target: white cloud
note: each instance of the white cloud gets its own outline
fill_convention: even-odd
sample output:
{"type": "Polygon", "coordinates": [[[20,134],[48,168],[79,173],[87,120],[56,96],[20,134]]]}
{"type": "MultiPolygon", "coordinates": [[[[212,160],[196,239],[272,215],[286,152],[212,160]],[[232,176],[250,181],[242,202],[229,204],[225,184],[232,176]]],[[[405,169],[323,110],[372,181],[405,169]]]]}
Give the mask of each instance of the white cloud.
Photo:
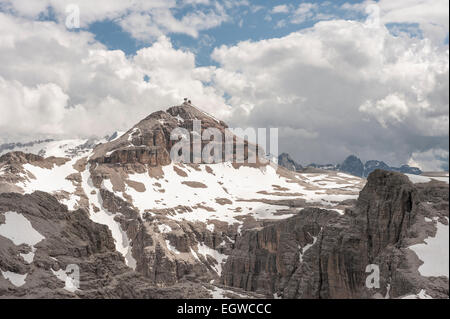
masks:
{"type": "Polygon", "coordinates": [[[395,123],[402,122],[408,113],[409,109],[405,100],[405,97],[400,94],[396,93],[392,93],[384,98],[377,101],[375,103],[371,101],[367,101],[360,106],[359,110],[374,116],[380,123],[383,127],[387,128],[387,122],[393,122],[395,123]]]}
{"type": "Polygon", "coordinates": [[[424,147],[448,148],[448,83],[449,57],[447,48],[433,46],[427,39],[412,39],[406,36],[395,37],[384,27],[374,28],[362,22],[337,20],[317,23],[314,27],[290,34],[286,37],[255,42],[245,41],[231,47],[223,46],[214,50],[213,57],[220,65],[215,74],[215,85],[232,97],[229,101],[236,113],[231,119],[234,124],[244,126],[250,124],[257,127],[280,126],[280,148],[285,150],[304,163],[322,161],[339,161],[352,153],[356,153],[365,159],[381,159],[393,164],[405,164],[412,153],[424,147]]]}
{"type": "Polygon", "coordinates": [[[282,28],[286,26],[287,24],[286,20],[283,19],[278,21],[277,22],[275,26],[277,28],[282,28]]]}
{"type": "Polygon", "coordinates": [[[109,51],[95,41],[89,33],[78,33],[68,32],[60,25],[50,22],[32,22],[0,13],[0,56],[3,63],[0,64],[0,123],[0,142],[15,140],[20,141],[32,140],[45,136],[49,137],[102,136],[116,129],[127,129],[152,112],[181,102],[183,97],[188,96],[197,104],[202,106],[208,111],[222,117],[228,110],[221,96],[214,87],[208,85],[214,68],[195,67],[195,57],[192,53],[174,49],[169,39],[162,36],[151,46],[138,51],[134,57],[127,57],[121,50],[109,51]],[[144,81],[144,75],[151,77],[149,82],[144,81]]]}
{"type": "Polygon", "coordinates": [[[449,151],[441,149],[431,149],[429,150],[420,152],[420,151],[413,153],[408,163],[409,165],[421,168],[424,171],[436,171],[447,170],[448,172],[449,166],[449,151]]]}
{"type": "Polygon", "coordinates": [[[31,2],[26,0],[1,0],[1,5],[17,15],[29,18],[38,18],[39,15],[48,13],[48,8],[51,8],[58,20],[64,22],[66,18],[66,9],[69,4],[76,4],[80,9],[80,19],[82,26],[86,26],[93,22],[108,19],[115,19],[123,15],[128,11],[137,12],[144,12],[156,9],[169,8],[176,6],[176,0],[152,0],[148,1],[136,0],[119,1],[101,0],[92,1],[86,0],[79,0],[75,2],[71,0],[35,0],[31,2]]]}
{"type": "Polygon", "coordinates": [[[264,6],[258,5],[250,5],[250,8],[251,12],[255,13],[259,11],[264,9],[264,6]]]}
{"type": "Polygon", "coordinates": [[[123,29],[128,31],[133,38],[141,40],[145,40],[154,38],[163,35],[163,31],[152,21],[152,16],[147,14],[137,13],[133,13],[119,20],[119,24],[123,29]]]}
{"type": "Polygon", "coordinates": [[[184,3],[189,4],[199,4],[206,5],[210,4],[210,0],[184,0],[184,3]]]}
{"type": "Polygon", "coordinates": [[[271,13],[275,14],[280,13],[288,13],[289,11],[289,7],[287,5],[283,4],[284,5],[278,5],[273,7],[271,11],[271,13]]]}
{"type": "Polygon", "coordinates": [[[381,9],[381,18],[384,23],[418,23],[428,38],[432,38],[434,40],[444,40],[448,33],[449,25],[449,2],[446,0],[435,0],[431,1],[427,0],[407,0],[393,1],[381,0],[378,4],[381,9]]]}
{"type": "Polygon", "coordinates": [[[318,5],[314,3],[301,3],[295,11],[292,17],[291,22],[295,24],[300,24],[308,20],[313,18],[318,7],[318,5]]]}
{"type": "MultiPolygon", "coordinates": [[[[86,0],[79,0],[75,3],[80,8],[80,21],[81,27],[88,27],[92,22],[107,20],[118,22],[121,27],[135,38],[144,41],[151,41],[164,34],[175,33],[182,33],[196,38],[200,31],[213,28],[228,20],[228,16],[223,7],[216,2],[212,3],[208,0],[186,0],[182,1],[170,0],[133,0],[121,1],[99,0],[94,1],[86,0]],[[186,6],[193,6],[191,10],[179,18],[174,15],[186,6]]],[[[67,6],[75,2],[71,0],[35,0],[31,1],[25,0],[0,0],[0,6],[16,15],[30,19],[37,19],[42,15],[48,15],[50,7],[59,23],[64,24],[68,14],[66,10],[67,6]]]]}
{"type": "Polygon", "coordinates": [[[386,24],[392,23],[407,24],[418,24],[420,28],[426,37],[436,43],[442,43],[448,35],[449,25],[449,4],[448,0],[398,0],[394,1],[390,0],[382,0],[376,1],[368,0],[362,3],[351,4],[347,3],[342,6],[343,9],[364,12],[368,6],[376,5],[379,9],[378,13],[381,23],[386,24]]]}
{"type": "Polygon", "coordinates": [[[0,134],[5,135],[11,132],[18,135],[26,135],[31,131],[37,135],[54,135],[61,134],[63,130],[62,122],[69,97],[64,93],[60,87],[52,83],[38,85],[35,87],[27,87],[16,81],[7,81],[0,76],[0,106],[2,115],[0,118],[0,134]]]}
{"type": "Polygon", "coordinates": [[[276,26],[277,28],[286,26],[288,21],[293,24],[301,24],[307,21],[316,20],[314,21],[331,19],[334,16],[321,12],[319,10],[328,6],[328,4],[320,4],[309,2],[302,2],[296,7],[292,5],[287,5],[285,4],[274,6],[270,12],[272,15],[281,14],[288,14],[289,19],[278,20],[276,26]]]}

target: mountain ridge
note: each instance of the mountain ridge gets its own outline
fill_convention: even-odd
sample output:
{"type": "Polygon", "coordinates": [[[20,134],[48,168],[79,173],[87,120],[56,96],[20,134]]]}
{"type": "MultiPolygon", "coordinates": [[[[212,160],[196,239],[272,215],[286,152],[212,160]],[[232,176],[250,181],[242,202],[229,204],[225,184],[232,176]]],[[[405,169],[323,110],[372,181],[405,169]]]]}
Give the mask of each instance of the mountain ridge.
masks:
{"type": "MultiPolygon", "coordinates": [[[[326,170],[339,171],[350,174],[355,176],[367,178],[370,174],[372,172],[377,169],[381,169],[403,173],[417,175],[421,175],[423,172],[419,168],[410,166],[405,164],[398,167],[389,166],[385,162],[377,160],[369,160],[364,163],[355,155],[349,155],[341,164],[320,164],[312,163],[306,166],[306,168],[314,168],[326,170]]],[[[294,161],[287,152],[279,156],[279,160],[278,164],[290,170],[300,170],[304,169],[303,166],[294,161]]]]}

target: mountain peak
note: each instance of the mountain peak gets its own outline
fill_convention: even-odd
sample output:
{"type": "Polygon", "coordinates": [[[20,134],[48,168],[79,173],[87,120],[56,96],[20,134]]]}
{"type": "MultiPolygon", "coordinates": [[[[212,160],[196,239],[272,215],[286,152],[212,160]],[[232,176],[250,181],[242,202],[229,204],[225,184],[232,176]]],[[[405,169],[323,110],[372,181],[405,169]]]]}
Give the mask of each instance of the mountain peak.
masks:
{"type": "Polygon", "coordinates": [[[359,176],[359,177],[363,176],[364,170],[364,165],[363,163],[358,157],[354,155],[349,155],[344,161],[341,165],[340,168],[341,171],[354,175],[359,176]]]}
{"type": "Polygon", "coordinates": [[[121,164],[132,163],[148,164],[152,166],[165,165],[170,164],[170,152],[171,148],[177,141],[171,140],[170,137],[173,130],[177,128],[185,129],[190,132],[194,132],[194,121],[200,121],[201,127],[201,131],[208,128],[213,128],[217,129],[223,133],[228,127],[224,122],[217,119],[195,106],[189,101],[185,101],[181,105],[173,106],[164,111],[157,111],[152,113],[134,126],[124,134],[109,142],[97,146],[90,160],[101,163],[121,164]]]}
{"type": "Polygon", "coordinates": [[[210,114],[204,111],[200,108],[192,104],[190,101],[184,102],[180,105],[176,106],[173,106],[166,110],[166,112],[173,116],[179,119],[188,120],[199,120],[204,121],[213,126],[219,125],[226,128],[229,127],[222,121],[217,119],[210,114]]]}
{"type": "Polygon", "coordinates": [[[291,157],[288,153],[283,153],[278,156],[278,165],[279,165],[288,169],[292,171],[299,171],[303,169],[303,167],[294,160],[291,157]]]}

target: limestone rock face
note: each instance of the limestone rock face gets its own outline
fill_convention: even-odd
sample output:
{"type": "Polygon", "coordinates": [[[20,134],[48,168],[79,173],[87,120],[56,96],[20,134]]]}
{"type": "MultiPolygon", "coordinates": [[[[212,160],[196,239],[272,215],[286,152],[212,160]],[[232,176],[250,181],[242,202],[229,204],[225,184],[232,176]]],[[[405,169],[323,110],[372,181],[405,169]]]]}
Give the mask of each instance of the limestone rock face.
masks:
{"type": "Polygon", "coordinates": [[[153,284],[166,286],[175,284],[187,278],[201,279],[205,282],[209,282],[216,277],[214,269],[216,261],[205,258],[198,253],[196,257],[202,261],[190,257],[192,251],[197,249],[197,245],[200,241],[205,247],[222,252],[231,252],[232,244],[225,234],[233,234],[233,227],[226,229],[226,233],[209,231],[203,224],[185,221],[177,224],[166,220],[165,227],[176,230],[167,234],[164,241],[156,220],[146,213],[143,220],[129,203],[121,199],[105,189],[101,189],[100,194],[104,207],[116,216],[115,220],[120,223],[121,227],[126,233],[133,246],[132,252],[137,264],[135,270],[149,279],[153,284]],[[175,255],[184,254],[184,258],[173,258],[173,252],[167,251],[168,244],[175,251],[175,255]]]}
{"type": "Polygon", "coordinates": [[[413,222],[417,213],[417,208],[420,202],[416,189],[406,176],[390,172],[380,170],[376,170],[370,175],[366,186],[360,194],[356,207],[355,212],[358,215],[356,220],[361,230],[367,233],[367,258],[370,263],[387,245],[397,243],[405,236],[406,232],[413,222]]]}
{"type": "Polygon", "coordinates": [[[285,153],[282,153],[282,154],[278,156],[278,165],[279,165],[289,170],[294,171],[299,171],[303,169],[302,165],[301,165],[292,159],[289,154],[285,153]]]}
{"type": "MultiPolygon", "coordinates": [[[[25,283],[18,288],[10,282],[0,275],[0,296],[7,296],[11,298],[25,297],[30,298],[171,298],[208,297],[209,293],[194,283],[178,284],[166,289],[157,287],[149,280],[125,265],[122,255],[115,251],[114,241],[107,227],[91,221],[84,209],[70,212],[53,197],[43,192],[36,192],[30,195],[10,194],[0,194],[0,212],[15,212],[30,222],[32,228],[40,234],[42,239],[34,247],[34,254],[32,262],[26,260],[18,254],[30,253],[31,247],[26,244],[17,245],[10,239],[0,236],[0,267],[3,273],[10,272],[25,277],[25,283]],[[76,292],[65,290],[65,282],[56,276],[55,272],[65,270],[68,265],[78,265],[80,275],[80,287],[76,292]]],[[[0,220],[0,225],[4,224],[6,220],[0,220]]]]}
{"type": "Polygon", "coordinates": [[[353,175],[357,176],[362,177],[364,172],[364,166],[361,160],[357,157],[353,155],[349,155],[340,166],[340,170],[343,172],[353,175]]]}
{"type": "Polygon", "coordinates": [[[359,298],[400,297],[407,294],[417,293],[426,288],[427,293],[433,297],[445,298],[448,294],[448,277],[423,277],[418,273],[419,260],[408,247],[412,244],[420,242],[436,229],[424,222],[424,218],[437,218],[448,225],[448,190],[445,183],[412,184],[406,176],[395,172],[376,170],[369,176],[367,185],[362,191],[355,207],[348,210],[343,217],[332,211],[313,209],[305,209],[296,216],[280,222],[275,222],[260,229],[247,231],[236,243],[236,247],[225,265],[222,280],[224,284],[271,295],[276,294],[285,298],[359,298]],[[369,288],[365,284],[369,274],[365,271],[368,265],[377,265],[380,270],[379,288],[369,288]],[[434,203],[431,207],[427,203],[434,203]]]}
{"type": "Polygon", "coordinates": [[[315,208],[305,208],[302,213],[288,219],[266,226],[261,229],[245,231],[242,236],[238,238],[235,248],[224,267],[222,278],[222,284],[239,287],[244,289],[261,293],[272,294],[283,289],[288,285],[292,276],[298,269],[304,256],[321,232],[322,227],[331,219],[337,217],[339,213],[315,208]]]}
{"type": "Polygon", "coordinates": [[[19,151],[15,151],[0,156],[0,193],[14,192],[21,193],[24,191],[16,184],[19,184],[28,178],[35,178],[31,174],[27,174],[23,168],[23,164],[31,164],[43,168],[51,168],[65,163],[70,159],[64,158],[52,157],[44,158],[38,155],[29,153],[24,153],[19,151]]]}
{"type": "Polygon", "coordinates": [[[170,131],[177,126],[177,120],[173,118],[165,112],[160,111],[153,114],[140,122],[125,134],[113,141],[103,144],[97,146],[92,157],[93,162],[109,164],[131,164],[135,163],[146,164],[153,166],[166,165],[170,163],[170,131]]]}
{"type": "MultiPolygon", "coordinates": [[[[120,137],[110,142],[103,144],[97,146],[91,159],[92,163],[113,164],[142,164],[149,165],[154,167],[163,165],[167,165],[171,163],[170,153],[172,146],[179,140],[171,140],[171,133],[177,128],[185,129],[189,133],[191,151],[197,134],[201,135],[207,129],[217,129],[221,135],[221,140],[216,142],[220,142],[222,147],[222,158],[224,157],[225,149],[225,141],[226,131],[228,135],[229,133],[234,143],[240,139],[231,132],[227,131],[228,127],[225,123],[200,110],[188,103],[184,103],[179,106],[174,106],[165,111],[154,112],[120,137]],[[199,133],[195,131],[194,121],[200,121],[199,133]]],[[[242,140],[242,144],[244,149],[244,161],[249,157],[249,142],[242,140]]],[[[202,140],[199,135],[200,152],[210,140],[202,140]]],[[[193,151],[188,161],[198,163],[202,163],[202,158],[194,159],[193,151]]],[[[233,147],[233,156],[236,157],[236,147],[233,147]]],[[[254,146],[256,151],[258,146],[254,146]]]]}
{"type": "Polygon", "coordinates": [[[10,152],[0,157],[0,162],[7,164],[22,164],[32,162],[44,161],[44,158],[38,155],[28,153],[18,152],[10,152]]]}

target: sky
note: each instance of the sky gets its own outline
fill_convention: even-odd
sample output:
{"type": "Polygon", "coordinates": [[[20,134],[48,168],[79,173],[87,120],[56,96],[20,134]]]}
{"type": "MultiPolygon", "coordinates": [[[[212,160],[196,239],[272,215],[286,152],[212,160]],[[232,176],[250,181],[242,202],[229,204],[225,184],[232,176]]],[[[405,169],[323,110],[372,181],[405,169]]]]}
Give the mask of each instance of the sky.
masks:
{"type": "Polygon", "coordinates": [[[447,0],[314,1],[180,0],[95,0],[0,0],[0,143],[29,141],[46,138],[84,138],[108,135],[117,130],[126,130],[152,112],[180,104],[188,96],[195,105],[224,120],[232,127],[279,128],[279,152],[287,152],[301,163],[338,163],[353,153],[365,160],[378,159],[391,165],[410,164],[426,170],[448,169],[449,147],[449,5],[447,0]]]}

